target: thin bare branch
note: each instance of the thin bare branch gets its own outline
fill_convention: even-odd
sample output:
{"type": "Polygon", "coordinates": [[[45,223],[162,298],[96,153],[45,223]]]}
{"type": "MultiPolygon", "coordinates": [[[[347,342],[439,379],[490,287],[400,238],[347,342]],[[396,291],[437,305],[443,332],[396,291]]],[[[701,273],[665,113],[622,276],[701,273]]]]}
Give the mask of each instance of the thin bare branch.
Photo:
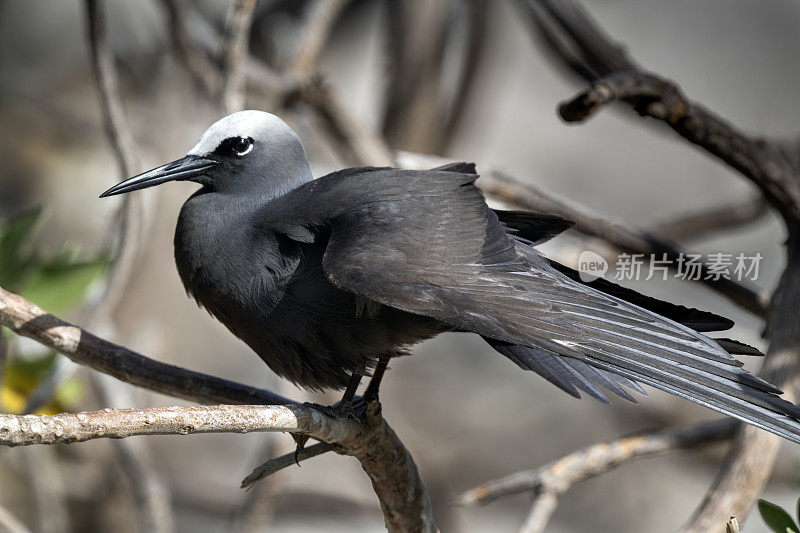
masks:
{"type": "Polygon", "coordinates": [[[559,61],[566,63],[577,74],[587,80],[592,81],[615,72],[636,69],[636,64],[628,55],[624,46],[611,38],[594,20],[580,3],[572,1],[550,0],[516,0],[522,12],[537,37],[541,36],[549,49],[559,61]]]}
{"type": "Polygon", "coordinates": [[[0,505],[0,530],[4,530],[8,533],[30,533],[30,530],[18,519],[9,511],[4,507],[0,505]]]}
{"type": "Polygon", "coordinates": [[[685,214],[658,224],[651,229],[650,233],[668,241],[678,242],[703,238],[750,224],[762,218],[768,211],[768,205],[761,195],[755,198],[751,197],[746,199],[685,214]]]}
{"type": "Polygon", "coordinates": [[[100,411],[51,415],[22,415],[0,414],[0,445],[11,446],[27,446],[41,444],[72,443],[104,438],[125,438],[141,435],[182,435],[204,433],[286,432],[302,434],[331,443],[342,444],[352,443],[361,430],[361,425],[351,419],[331,417],[308,405],[267,406],[263,405],[218,405],[136,409],[107,409],[100,411]]]}
{"type": "Polygon", "coordinates": [[[483,484],[462,494],[454,503],[461,505],[482,505],[503,497],[524,492],[531,492],[536,495],[549,492],[559,497],[576,484],[638,459],[655,456],[675,450],[696,448],[732,438],[739,423],[731,419],[721,419],[716,421],[675,428],[646,431],[585,447],[534,470],[519,472],[503,478],[483,484]]]}
{"type": "MultiPolygon", "coordinates": [[[[105,12],[102,1],[97,0],[86,0],[90,46],[93,71],[99,93],[107,134],[114,149],[122,178],[135,174],[139,167],[135,152],[135,146],[122,105],[118,87],[118,78],[113,56],[108,40],[105,22],[105,12]]],[[[135,260],[141,235],[141,225],[138,220],[142,211],[141,197],[127,194],[121,201],[116,215],[117,239],[112,265],[105,281],[104,289],[95,301],[89,303],[87,313],[91,316],[103,316],[115,308],[126,284],[135,260]]]]}
{"type": "MultiPolygon", "coordinates": [[[[504,201],[516,207],[537,212],[556,214],[575,222],[575,230],[585,235],[599,238],[623,252],[642,254],[648,257],[652,254],[659,258],[666,257],[672,266],[676,267],[680,264],[681,252],[676,246],[648,233],[627,226],[622,222],[592,213],[586,209],[556,198],[533,186],[523,182],[505,173],[494,170],[484,175],[479,184],[487,195],[504,201]]],[[[699,281],[738,305],[760,317],[766,317],[768,301],[766,297],[732,280],[723,277],[719,279],[708,275],[709,271],[707,265],[701,264],[699,281]]]]}
{"type": "Polygon", "coordinates": [[[520,533],[539,533],[543,532],[558,504],[558,496],[552,492],[544,492],[536,497],[532,505],[528,515],[520,529],[520,533]]]}
{"type": "Polygon", "coordinates": [[[451,27],[453,6],[451,2],[441,2],[426,0],[411,0],[403,2],[388,2],[388,72],[385,95],[382,134],[390,145],[407,150],[426,151],[436,147],[441,136],[446,118],[444,101],[441,91],[440,76],[451,27]]]}
{"type": "MultiPolygon", "coordinates": [[[[478,184],[487,197],[503,202],[515,208],[529,210],[534,212],[555,214],[575,222],[575,230],[587,236],[598,238],[622,252],[648,255],[653,254],[660,259],[665,253],[673,266],[677,266],[682,252],[672,244],[664,241],[659,237],[626,225],[620,221],[603,216],[573,202],[569,202],[497,169],[482,170],[478,184]]],[[[738,305],[760,317],[767,317],[768,296],[760,294],[730,279],[704,279],[708,271],[706,265],[701,265],[700,281],[738,305]]],[[[401,151],[396,153],[396,161],[401,167],[418,169],[431,168],[450,161],[440,157],[401,151]]]]}
{"type": "Polygon", "coordinates": [[[121,103],[115,64],[109,43],[105,23],[105,12],[101,0],[86,0],[88,19],[89,38],[92,60],[93,71],[101,99],[101,104],[107,132],[113,148],[116,153],[121,175],[126,176],[130,175],[137,167],[133,138],[130,133],[121,103]]]}
{"type": "Polygon", "coordinates": [[[765,141],[751,138],[742,133],[729,123],[699,105],[688,100],[675,84],[652,74],[640,72],[620,72],[598,80],[587,90],[560,106],[559,111],[562,118],[569,122],[582,121],[604,105],[619,100],[629,103],[637,113],[663,121],[686,140],[703,148],[710,154],[737,170],[759,187],[768,201],[787,218],[800,220],[800,182],[797,178],[797,171],[785,157],[779,148],[765,141]]]}
{"type": "Polygon", "coordinates": [[[271,404],[292,404],[291,400],[262,389],[252,387],[152,360],[128,349],[97,337],[82,329],[50,314],[19,296],[0,288],[0,323],[20,335],[31,338],[50,348],[63,354],[75,362],[105,373],[125,382],[159,393],[202,403],[271,404]]]}
{"type": "Polygon", "coordinates": [[[301,101],[312,107],[320,116],[337,143],[342,158],[352,164],[361,165],[372,165],[379,166],[393,163],[392,153],[381,137],[374,133],[371,129],[354,118],[344,107],[337,96],[328,86],[320,84],[310,84],[300,88],[293,98],[301,101]]]}
{"type": "Polygon", "coordinates": [[[674,83],[642,70],[628,55],[623,47],[613,41],[596,23],[577,1],[569,0],[520,0],[526,14],[534,19],[532,26],[548,32],[547,40],[552,43],[556,53],[581,76],[593,83],[591,87],[560,107],[559,111],[563,119],[570,122],[584,120],[600,107],[615,101],[625,101],[639,114],[661,120],[688,141],[699,146],[746,177],[762,190],[767,200],[787,218],[800,220],[800,182],[797,178],[797,169],[778,145],[745,135],[732,125],[703,107],[688,100],[674,83]]]}
{"type": "MultiPolygon", "coordinates": [[[[172,506],[172,494],[155,466],[146,440],[127,439],[116,442],[113,448],[117,462],[131,484],[135,506],[142,530],[155,533],[168,533],[174,530],[174,522],[172,506]]],[[[134,403],[132,390],[123,383],[103,373],[92,373],[92,379],[102,405],[130,405],[134,403]]]]}
{"type": "Polygon", "coordinates": [[[67,533],[69,524],[69,515],[63,477],[56,462],[55,450],[39,448],[25,450],[22,457],[32,498],[32,504],[35,514],[35,530],[42,533],[67,533]]]}
{"type": "Polygon", "coordinates": [[[209,97],[216,98],[220,94],[222,85],[222,77],[219,69],[212,59],[205,54],[196,44],[187,26],[189,22],[189,9],[186,0],[161,0],[168,14],[169,34],[174,48],[197,85],[199,85],[209,97]]]}
{"type": "Polygon", "coordinates": [[[242,480],[241,484],[241,488],[249,488],[259,481],[281,470],[293,465],[298,461],[303,461],[333,450],[333,446],[326,443],[319,443],[314,445],[305,447],[296,456],[294,451],[272,459],[255,468],[251,473],[242,480]]]}
{"type": "MultiPolygon", "coordinates": [[[[230,531],[238,533],[254,533],[269,530],[275,514],[279,501],[286,492],[286,484],[289,479],[289,472],[283,472],[253,486],[251,490],[247,490],[243,498],[234,508],[230,517],[230,531]]],[[[295,440],[282,435],[266,434],[258,457],[287,454],[296,447],[295,440]]]]}
{"type": "Polygon", "coordinates": [[[351,0],[313,0],[307,8],[305,19],[298,44],[290,65],[287,70],[288,74],[300,83],[304,83],[311,79],[316,73],[318,61],[320,55],[329,38],[335,24],[339,17],[351,0]]]}
{"type": "Polygon", "coordinates": [[[245,109],[245,70],[248,54],[248,45],[254,10],[257,4],[257,0],[235,0],[228,17],[225,35],[223,42],[221,104],[226,114],[245,109]]]}
{"type": "Polygon", "coordinates": [[[461,123],[467,103],[471,95],[477,79],[478,68],[485,48],[487,28],[489,17],[489,0],[469,0],[462,3],[464,8],[468,10],[468,21],[464,30],[467,41],[464,48],[463,64],[461,67],[455,93],[447,111],[447,118],[441,134],[441,139],[435,151],[439,153],[445,153],[450,145],[461,123]]]}
{"type": "MultiPolygon", "coordinates": [[[[258,484],[249,488],[239,504],[234,506],[229,516],[230,530],[237,533],[257,533],[269,529],[281,498],[287,493],[286,486],[290,478],[290,471],[272,476],[258,484]]],[[[291,452],[292,458],[295,454],[296,442],[293,438],[287,438],[283,435],[265,434],[257,458],[281,456],[291,452]]],[[[279,393],[289,388],[289,384],[282,379],[276,386],[279,393]]],[[[299,391],[300,396],[306,396],[305,392],[299,391]]]]}

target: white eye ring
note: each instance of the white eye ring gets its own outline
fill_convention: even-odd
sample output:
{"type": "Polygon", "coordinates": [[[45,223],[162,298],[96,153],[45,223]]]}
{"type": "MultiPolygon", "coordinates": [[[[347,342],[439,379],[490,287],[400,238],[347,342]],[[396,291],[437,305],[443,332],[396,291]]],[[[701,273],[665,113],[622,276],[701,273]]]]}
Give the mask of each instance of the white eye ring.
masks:
{"type": "Polygon", "coordinates": [[[249,153],[253,149],[254,141],[250,138],[241,137],[232,139],[230,146],[230,150],[238,157],[242,157],[249,153]],[[241,151],[237,149],[237,143],[240,147],[242,143],[247,143],[247,147],[241,151]]]}
{"type": "Polygon", "coordinates": [[[254,146],[254,143],[250,142],[248,147],[243,151],[242,152],[236,151],[237,156],[241,157],[251,152],[254,146]]]}

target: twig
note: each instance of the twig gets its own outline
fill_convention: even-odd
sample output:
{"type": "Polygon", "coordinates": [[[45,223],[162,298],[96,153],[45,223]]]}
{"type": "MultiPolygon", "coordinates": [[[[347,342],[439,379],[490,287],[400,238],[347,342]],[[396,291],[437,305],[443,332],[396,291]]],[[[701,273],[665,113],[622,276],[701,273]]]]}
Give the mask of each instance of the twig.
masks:
{"type": "Polygon", "coordinates": [[[26,470],[36,518],[36,531],[43,533],[60,533],[68,531],[69,521],[69,514],[65,497],[64,480],[56,463],[55,450],[39,448],[25,450],[22,456],[24,466],[26,470]]]}
{"type": "Polygon", "coordinates": [[[161,0],[168,14],[169,28],[169,33],[173,46],[197,85],[199,85],[209,97],[216,98],[220,94],[222,85],[222,76],[216,65],[195,43],[187,27],[189,12],[186,0],[161,0]]]}
{"type": "MultiPolygon", "coordinates": [[[[516,207],[538,212],[556,214],[575,222],[575,230],[585,235],[599,238],[615,247],[620,251],[661,257],[666,256],[673,268],[678,266],[681,253],[675,246],[643,231],[628,227],[620,221],[613,220],[590,212],[586,209],[560,200],[531,185],[525,183],[507,174],[495,170],[484,176],[479,182],[486,194],[509,203],[516,207]]],[[[699,262],[700,275],[698,281],[724,296],[734,303],[760,317],[766,317],[768,301],[766,297],[730,279],[723,277],[708,276],[708,266],[699,262]]]]}
{"type": "Polygon", "coordinates": [[[225,113],[231,113],[244,109],[245,103],[245,69],[247,57],[248,44],[254,11],[258,0],[235,0],[228,17],[225,35],[223,42],[222,81],[220,100],[225,113]]]}
{"type": "Polygon", "coordinates": [[[4,530],[8,533],[31,533],[29,529],[10,512],[4,507],[0,505],[0,530],[4,530]]]}
{"type": "Polygon", "coordinates": [[[319,443],[314,445],[305,447],[296,456],[294,451],[272,459],[255,468],[251,473],[242,480],[241,484],[241,488],[249,488],[259,481],[285,468],[292,466],[298,461],[303,461],[333,450],[334,447],[326,443],[319,443]]]}
{"type": "Polygon", "coordinates": [[[538,533],[543,532],[558,504],[558,496],[552,492],[544,492],[536,497],[527,517],[520,529],[520,533],[538,533]]]}
{"type": "Polygon", "coordinates": [[[483,505],[503,497],[524,492],[531,492],[535,495],[550,493],[558,497],[578,483],[599,475],[620,466],[642,458],[655,456],[674,450],[695,448],[732,438],[738,425],[737,421],[730,419],[721,419],[715,421],[682,427],[645,431],[583,448],[534,470],[519,472],[503,478],[483,484],[459,496],[454,503],[461,505],[483,505]]]}
{"type": "Polygon", "coordinates": [[[467,103],[472,93],[486,41],[486,33],[489,11],[489,0],[471,0],[462,3],[463,8],[468,10],[468,23],[464,29],[466,41],[463,61],[455,93],[450,103],[440,141],[434,151],[438,153],[446,153],[461,123],[467,103]]]}
{"type": "Polygon", "coordinates": [[[367,126],[357,121],[342,105],[339,99],[328,86],[320,84],[310,84],[302,87],[295,97],[313,108],[323,120],[325,125],[336,141],[342,158],[352,164],[361,165],[373,165],[378,166],[392,163],[392,153],[381,137],[376,134],[367,126]]]}
{"type": "Polygon", "coordinates": [[[6,338],[0,330],[0,390],[2,390],[6,369],[7,361],[8,363],[9,344],[6,338]]]}
{"type": "Polygon", "coordinates": [[[351,0],[314,0],[306,9],[305,21],[297,47],[287,71],[288,74],[302,84],[311,79],[316,73],[319,56],[328,40],[335,23],[351,0]]]}
{"type": "MultiPolygon", "coordinates": [[[[135,153],[135,145],[126,120],[119,93],[117,73],[107,36],[103,4],[98,0],[86,0],[88,20],[89,40],[93,70],[99,94],[107,134],[115,153],[121,177],[134,175],[139,166],[135,153]]],[[[101,295],[93,302],[89,303],[87,313],[91,317],[105,316],[109,310],[113,310],[121,297],[135,260],[141,235],[141,226],[138,222],[142,209],[140,196],[126,195],[121,201],[116,217],[118,227],[114,258],[101,295]]]]}
{"type": "Polygon", "coordinates": [[[559,112],[564,120],[571,122],[584,120],[600,107],[614,101],[623,100],[629,103],[639,114],[663,121],[686,140],[703,148],[710,154],[737,170],[759,187],[768,201],[787,218],[800,219],[800,183],[797,179],[797,172],[779,149],[768,142],[750,138],[725,121],[703,107],[687,100],[675,84],[652,74],[640,72],[619,72],[597,81],[587,90],[560,106],[559,112]]]}
{"type": "MultiPolygon", "coordinates": [[[[561,199],[541,189],[499,170],[489,168],[482,172],[478,183],[487,197],[504,202],[516,208],[529,210],[534,212],[555,214],[575,222],[575,230],[587,236],[599,238],[619,250],[624,252],[648,255],[654,254],[660,258],[665,253],[670,260],[673,266],[677,266],[681,252],[673,245],[652,234],[630,227],[619,221],[594,213],[582,206],[561,199]]],[[[701,264],[700,281],[738,305],[761,317],[766,317],[768,301],[767,297],[729,279],[703,279],[708,271],[706,266],[701,264]]],[[[411,168],[430,168],[446,163],[448,160],[434,156],[399,151],[396,156],[397,163],[401,166],[411,168]]]]}
{"type": "Polygon", "coordinates": [[[429,2],[421,0],[410,0],[405,2],[389,2],[387,16],[389,69],[385,95],[382,134],[389,144],[406,150],[425,151],[438,146],[446,119],[444,100],[441,91],[440,76],[451,27],[453,4],[449,2],[429,2]]]}
{"type": "MultiPolygon", "coordinates": [[[[127,439],[117,442],[113,448],[117,462],[131,485],[138,517],[143,531],[158,533],[168,533],[174,530],[174,523],[172,505],[172,494],[154,464],[146,441],[134,439],[127,439]]],[[[104,405],[124,405],[133,403],[133,396],[129,387],[105,374],[92,372],[92,378],[99,397],[104,405]]]]}
{"type": "Polygon", "coordinates": [[[34,304],[17,295],[0,288],[0,323],[20,335],[31,338],[50,348],[63,354],[75,362],[92,368],[123,381],[155,392],[202,403],[275,404],[291,404],[291,400],[262,389],[252,387],[152,360],[128,349],[97,337],[78,327],[49,314],[34,304]]]}
{"type": "MultiPolygon", "coordinates": [[[[289,473],[284,471],[283,475],[274,475],[267,480],[252,487],[252,490],[247,490],[241,501],[233,507],[230,518],[230,531],[238,533],[256,533],[262,531],[269,530],[277,507],[281,498],[287,491],[285,487],[289,477],[289,473]]],[[[277,434],[265,434],[263,443],[260,450],[259,457],[281,455],[295,448],[296,444],[294,440],[277,434]]]]}
{"type": "Polygon", "coordinates": [[[612,73],[636,68],[636,64],[628,55],[623,45],[615,41],[598,25],[579,2],[555,0],[517,0],[517,4],[536,35],[543,37],[550,50],[559,60],[564,62],[580,76],[587,80],[592,81],[612,73]]]}
{"type": "Polygon", "coordinates": [[[756,198],[750,197],[743,201],[738,201],[685,214],[668,221],[659,223],[650,230],[651,233],[669,241],[678,242],[689,239],[694,240],[749,224],[758,220],[768,212],[768,205],[760,195],[756,198]]]}
{"type": "MultiPolygon", "coordinates": [[[[270,529],[270,525],[273,519],[280,500],[287,493],[286,486],[291,474],[286,472],[281,475],[274,475],[248,490],[240,503],[234,506],[230,515],[230,530],[237,533],[256,533],[270,529]]],[[[294,458],[296,447],[296,440],[287,438],[282,435],[267,434],[263,436],[264,441],[258,454],[257,458],[281,456],[290,453],[294,458]]],[[[277,391],[282,392],[289,387],[286,381],[281,380],[277,385],[277,391]]],[[[307,395],[300,391],[301,398],[307,395]]]]}

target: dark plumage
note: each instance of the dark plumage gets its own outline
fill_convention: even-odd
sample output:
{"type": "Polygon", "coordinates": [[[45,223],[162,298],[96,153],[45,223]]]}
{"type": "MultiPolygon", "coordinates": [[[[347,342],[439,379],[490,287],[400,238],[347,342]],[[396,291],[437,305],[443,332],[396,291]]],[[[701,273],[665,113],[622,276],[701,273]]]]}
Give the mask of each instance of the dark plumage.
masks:
{"type": "Polygon", "coordinates": [[[800,408],[780,398],[778,389],[741,368],[742,364],[728,353],[757,354],[753,348],[728,339],[713,340],[700,333],[728,329],[733,323],[717,315],[656,300],[601,279],[584,284],[573,270],[546,259],[532,247],[571,227],[571,222],[550,215],[490,210],[477,186],[474,164],[458,163],[427,171],[374,168],[347,169],[313,180],[301,144],[292,130],[276,117],[252,110],[228,116],[211,127],[185,158],[136,177],[109,190],[104,195],[124,193],[173,179],[189,179],[203,186],[183,205],[175,237],[175,256],[180,276],[189,294],[257,352],[276,373],[309,388],[352,388],[366,368],[444,330],[479,333],[493,348],[524,369],[533,370],[575,397],[582,391],[602,401],[608,401],[602,389],[634,402],[628,390],[644,393],[637,382],[654,386],[800,442],[800,408]]]}

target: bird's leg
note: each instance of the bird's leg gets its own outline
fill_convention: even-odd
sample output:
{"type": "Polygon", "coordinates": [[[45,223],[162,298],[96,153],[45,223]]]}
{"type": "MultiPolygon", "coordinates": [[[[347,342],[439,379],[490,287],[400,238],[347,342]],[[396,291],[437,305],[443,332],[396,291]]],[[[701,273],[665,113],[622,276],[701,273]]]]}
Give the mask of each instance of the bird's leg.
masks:
{"type": "Polygon", "coordinates": [[[378,361],[373,372],[372,377],[364,393],[363,397],[368,401],[374,398],[377,398],[380,384],[389,362],[391,356],[385,355],[379,357],[378,361]]]}
{"type": "Polygon", "coordinates": [[[361,365],[353,370],[350,380],[341,400],[338,403],[343,406],[352,404],[353,399],[366,369],[366,362],[363,362],[361,365]]]}

